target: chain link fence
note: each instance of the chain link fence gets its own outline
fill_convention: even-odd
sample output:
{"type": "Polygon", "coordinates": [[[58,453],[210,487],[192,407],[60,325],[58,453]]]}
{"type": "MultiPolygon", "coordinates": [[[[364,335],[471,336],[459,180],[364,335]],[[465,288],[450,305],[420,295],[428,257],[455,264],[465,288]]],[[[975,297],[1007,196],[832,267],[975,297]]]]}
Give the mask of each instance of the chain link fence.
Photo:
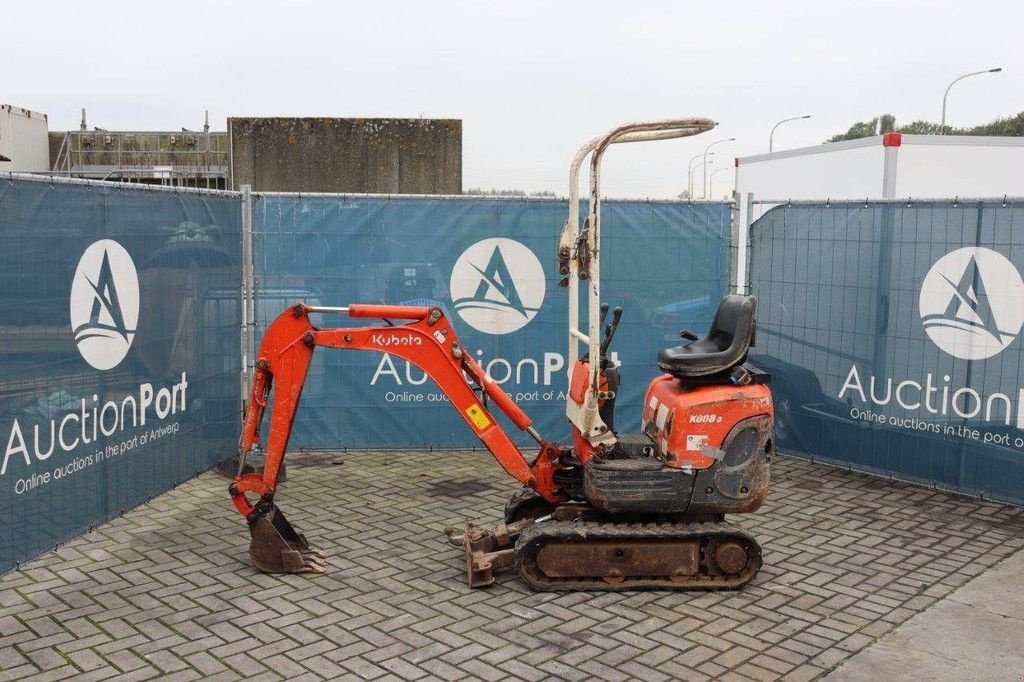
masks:
{"type": "MultiPolygon", "coordinates": [[[[253,218],[256,339],[275,316],[296,299],[340,306],[358,302],[439,306],[446,312],[462,341],[495,381],[523,407],[546,438],[565,441],[568,436],[565,408],[568,295],[559,285],[555,245],[568,211],[567,200],[477,197],[255,194],[253,218]]],[[[729,204],[721,202],[615,201],[602,202],[602,300],[625,309],[612,349],[621,364],[623,383],[616,405],[616,429],[638,430],[644,390],[656,371],[655,358],[661,347],[678,344],[680,328],[706,329],[728,285],[729,204]]],[[[323,350],[315,354],[295,426],[292,447],[472,447],[480,444],[431,379],[398,357],[354,351],[323,350]]],[[[352,326],[352,320],[324,315],[316,320],[324,326],[352,326]]],[[[508,423],[509,434],[525,443],[530,439],[508,423]]]]}
{"type": "Polygon", "coordinates": [[[0,447],[0,573],[164,491],[234,454],[239,420],[240,207],[237,193],[186,191],[3,174],[0,187],[0,447]]]}
{"type": "Polygon", "coordinates": [[[750,289],[759,299],[758,342],[751,359],[772,373],[777,410],[777,437],[780,448],[805,456],[857,469],[998,500],[1024,504],[1024,396],[1020,331],[1024,322],[1024,207],[1020,198],[978,201],[752,202],[759,217],[751,225],[750,289]]]}

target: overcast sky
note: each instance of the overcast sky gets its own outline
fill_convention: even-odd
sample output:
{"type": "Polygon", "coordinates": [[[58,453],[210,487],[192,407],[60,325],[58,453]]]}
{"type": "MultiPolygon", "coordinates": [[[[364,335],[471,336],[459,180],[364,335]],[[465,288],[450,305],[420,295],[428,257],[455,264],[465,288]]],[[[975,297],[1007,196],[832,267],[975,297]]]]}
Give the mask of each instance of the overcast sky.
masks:
{"type": "MultiPolygon", "coordinates": [[[[51,131],[78,127],[80,107],[87,108],[90,126],[140,130],[201,128],[204,109],[209,109],[213,130],[225,130],[227,116],[449,117],[463,119],[464,187],[567,191],[567,165],[580,143],[628,120],[700,115],[720,121],[719,129],[691,139],[618,147],[606,157],[607,195],[670,198],[686,187],[688,161],[715,139],[737,137],[736,142],[719,145],[715,168],[730,168],[733,157],[766,152],[770,127],[781,118],[809,113],[814,118],[779,127],[775,149],[816,144],[856,122],[891,111],[902,124],[921,117],[938,121],[944,87],[961,73],[1000,65],[1005,72],[964,80],[949,95],[949,125],[977,124],[1024,110],[1024,4],[1018,0],[898,2],[816,0],[793,2],[540,2],[532,1],[330,2],[324,1],[136,2],[6,2],[0,12],[0,101],[47,113],[51,131]]],[[[732,172],[716,175],[715,196],[731,189],[732,172]]]]}

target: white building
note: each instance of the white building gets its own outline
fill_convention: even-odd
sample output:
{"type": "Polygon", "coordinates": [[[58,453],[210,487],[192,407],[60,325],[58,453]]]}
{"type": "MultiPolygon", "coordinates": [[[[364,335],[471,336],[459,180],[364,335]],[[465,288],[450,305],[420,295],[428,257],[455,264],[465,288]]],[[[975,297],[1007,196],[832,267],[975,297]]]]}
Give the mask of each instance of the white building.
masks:
{"type": "Polygon", "coordinates": [[[49,147],[47,119],[46,115],[10,105],[0,105],[0,157],[5,157],[7,161],[0,160],[0,171],[29,172],[44,172],[49,170],[49,147]]]}
{"type": "Polygon", "coordinates": [[[736,194],[739,206],[737,243],[738,247],[737,286],[744,291],[749,224],[773,205],[790,200],[836,200],[930,198],[996,198],[1006,196],[1024,197],[1024,137],[1010,137],[911,135],[887,133],[882,135],[740,158],[736,159],[736,194]]]}

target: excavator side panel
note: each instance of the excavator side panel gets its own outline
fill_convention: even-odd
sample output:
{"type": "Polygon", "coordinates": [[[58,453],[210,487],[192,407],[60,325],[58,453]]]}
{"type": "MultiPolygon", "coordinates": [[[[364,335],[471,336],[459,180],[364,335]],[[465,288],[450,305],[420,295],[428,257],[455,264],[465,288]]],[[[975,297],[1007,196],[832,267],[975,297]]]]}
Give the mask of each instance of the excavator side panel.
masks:
{"type": "Polygon", "coordinates": [[[707,469],[719,459],[724,441],[737,423],[752,416],[773,414],[771,392],[766,384],[750,384],[746,385],[718,384],[686,387],[676,378],[668,374],[664,374],[651,381],[646,394],[642,417],[642,430],[656,442],[667,466],[680,468],[707,469]]]}

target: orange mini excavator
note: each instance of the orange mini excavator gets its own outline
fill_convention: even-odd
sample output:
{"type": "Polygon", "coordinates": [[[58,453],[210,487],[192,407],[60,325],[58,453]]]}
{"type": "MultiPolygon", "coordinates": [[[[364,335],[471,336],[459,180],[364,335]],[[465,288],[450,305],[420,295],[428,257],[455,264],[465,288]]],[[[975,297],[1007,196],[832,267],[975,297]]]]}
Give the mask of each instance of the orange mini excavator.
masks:
{"type": "Polygon", "coordinates": [[[677,138],[705,132],[716,125],[710,119],[694,118],[625,124],[582,146],[571,164],[569,214],[558,247],[559,270],[569,294],[567,415],[573,440],[569,448],[544,439],[531,424],[531,420],[466,351],[449,319],[439,307],[352,304],[342,308],[295,304],[270,324],[258,352],[240,443],[240,470],[229,489],[236,507],[246,517],[251,533],[250,555],[256,567],[268,573],[323,572],[325,559],[287,521],[275,502],[277,480],[310,361],[317,347],[381,351],[402,357],[426,372],[504,469],[524,486],[506,505],[505,521],[492,531],[472,526],[448,530],[449,540],[465,548],[469,582],[472,587],[493,583],[493,571],[515,565],[524,581],[541,590],[738,589],[754,577],[762,564],[761,547],[749,533],[724,521],[725,514],[756,511],[767,494],[772,453],[773,406],[767,375],[745,362],[755,338],[755,298],[730,294],[721,301],[708,334],[702,338],[685,329],[679,334],[690,343],[660,351],[656,363],[662,371],[647,387],[640,434],[617,434],[611,425],[620,376],[607,354],[622,313],[617,307],[605,327],[609,307],[600,303],[601,161],[610,144],[677,138]],[[494,417],[486,399],[537,442],[537,452],[527,459],[494,417]],[[272,411],[262,474],[245,465],[245,456],[259,440],[259,428],[272,394],[272,411]],[[337,314],[384,321],[374,326],[319,328],[310,323],[310,314],[337,314]],[[578,175],[585,157],[591,156],[589,216],[579,225],[578,175]],[[587,329],[578,328],[580,281],[588,283],[587,329]]]}

